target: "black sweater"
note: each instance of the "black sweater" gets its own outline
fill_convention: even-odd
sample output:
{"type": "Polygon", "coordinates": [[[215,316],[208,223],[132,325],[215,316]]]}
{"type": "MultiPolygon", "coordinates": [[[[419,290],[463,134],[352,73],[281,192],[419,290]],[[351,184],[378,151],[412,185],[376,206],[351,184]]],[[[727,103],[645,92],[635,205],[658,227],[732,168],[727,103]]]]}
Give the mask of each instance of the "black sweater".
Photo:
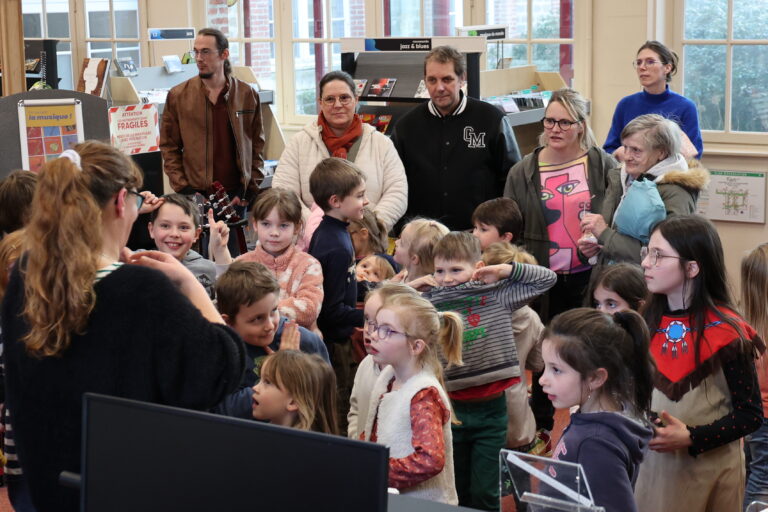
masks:
{"type": "Polygon", "coordinates": [[[391,138],[404,165],[408,181],[408,209],[404,218],[423,216],[439,220],[453,230],[472,228],[471,217],[474,210],[483,201],[502,196],[508,171],[521,158],[513,131],[505,115],[494,106],[467,96],[465,106],[460,105],[452,116],[438,117],[427,103],[418,106],[406,114],[397,124],[391,138]]]}
{"type": "Polygon", "coordinates": [[[354,249],[347,228],[348,224],[325,214],[323,219],[313,234],[308,252],[320,262],[322,268],[324,296],[317,324],[326,342],[343,342],[350,337],[355,327],[363,327],[363,311],[355,309],[356,304],[357,286],[355,271],[354,249]]]}
{"type": "Polygon", "coordinates": [[[95,285],[97,299],[84,333],[72,336],[72,342],[61,357],[34,358],[27,355],[21,340],[29,329],[22,315],[24,299],[23,279],[17,269],[13,272],[2,306],[2,329],[5,346],[7,405],[13,412],[13,425],[18,454],[37,512],[80,510],[77,493],[61,487],[57,480],[62,469],[80,473],[82,395],[87,391],[138,400],[196,409],[209,408],[238,387],[245,365],[244,347],[238,336],[226,326],[212,323],[203,318],[198,309],[161,273],[143,267],[124,265],[95,285]]]}

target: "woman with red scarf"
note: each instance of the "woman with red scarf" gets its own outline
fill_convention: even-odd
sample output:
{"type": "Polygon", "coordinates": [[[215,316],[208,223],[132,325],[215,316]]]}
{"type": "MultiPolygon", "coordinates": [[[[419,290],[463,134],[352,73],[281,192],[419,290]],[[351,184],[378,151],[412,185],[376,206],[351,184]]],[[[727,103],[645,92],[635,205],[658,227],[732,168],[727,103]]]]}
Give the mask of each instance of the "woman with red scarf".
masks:
{"type": "Polygon", "coordinates": [[[370,207],[389,231],[406,211],[408,191],[406,178],[403,165],[394,146],[387,136],[377,131],[373,126],[363,123],[356,113],[357,101],[354,81],[348,73],[341,71],[330,71],[320,81],[318,91],[319,116],[289,140],[278,164],[271,186],[291,189],[299,195],[303,203],[304,219],[308,219],[313,200],[309,190],[309,177],[316,165],[324,159],[332,156],[347,159],[355,163],[366,175],[366,194],[370,202],[370,207]]]}

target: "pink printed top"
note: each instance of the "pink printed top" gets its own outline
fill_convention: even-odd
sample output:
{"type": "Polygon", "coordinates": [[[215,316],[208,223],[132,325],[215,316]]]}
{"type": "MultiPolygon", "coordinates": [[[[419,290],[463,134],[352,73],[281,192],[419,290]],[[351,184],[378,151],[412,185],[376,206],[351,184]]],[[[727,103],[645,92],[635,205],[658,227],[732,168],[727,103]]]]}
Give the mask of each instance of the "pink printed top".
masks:
{"type": "Polygon", "coordinates": [[[238,257],[235,261],[248,261],[262,263],[276,275],[280,288],[278,308],[281,315],[295,321],[301,326],[315,331],[317,318],[319,314],[324,295],[323,288],[323,277],[321,265],[313,256],[299,250],[293,244],[280,256],[274,257],[265,251],[258,243],[255,249],[238,257]]]}

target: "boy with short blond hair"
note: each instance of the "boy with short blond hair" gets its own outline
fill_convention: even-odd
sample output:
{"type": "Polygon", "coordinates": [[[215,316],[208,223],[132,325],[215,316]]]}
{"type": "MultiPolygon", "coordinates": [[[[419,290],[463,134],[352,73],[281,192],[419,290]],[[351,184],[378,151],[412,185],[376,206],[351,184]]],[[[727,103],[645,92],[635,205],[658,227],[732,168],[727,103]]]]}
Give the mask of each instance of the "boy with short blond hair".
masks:
{"type": "Polygon", "coordinates": [[[231,395],[213,411],[217,413],[244,418],[251,418],[251,389],[260,379],[261,366],[267,355],[279,350],[299,350],[303,352],[317,354],[327,361],[329,360],[327,349],[321,338],[316,334],[281,316],[278,311],[278,303],[280,288],[276,279],[269,269],[259,262],[235,261],[219,278],[216,284],[217,307],[225,322],[244,340],[248,359],[241,390],[231,395]]]}
{"type": "Polygon", "coordinates": [[[481,250],[485,251],[487,247],[494,243],[503,242],[512,242],[521,238],[523,227],[523,220],[521,212],[516,202],[512,199],[505,197],[500,197],[483,202],[477,206],[472,215],[472,223],[474,227],[472,233],[480,240],[481,250]]]}
{"type": "Polygon", "coordinates": [[[447,368],[445,375],[446,387],[460,424],[453,426],[454,461],[456,470],[456,482],[460,505],[487,510],[497,510],[499,506],[498,481],[498,451],[506,446],[507,410],[504,391],[520,381],[521,370],[517,355],[511,319],[514,312],[553,286],[557,275],[547,268],[519,263],[485,266],[481,260],[480,241],[469,232],[451,232],[438,242],[434,250],[435,271],[433,276],[437,286],[424,294],[441,311],[455,311],[464,317],[463,365],[447,368]]]}

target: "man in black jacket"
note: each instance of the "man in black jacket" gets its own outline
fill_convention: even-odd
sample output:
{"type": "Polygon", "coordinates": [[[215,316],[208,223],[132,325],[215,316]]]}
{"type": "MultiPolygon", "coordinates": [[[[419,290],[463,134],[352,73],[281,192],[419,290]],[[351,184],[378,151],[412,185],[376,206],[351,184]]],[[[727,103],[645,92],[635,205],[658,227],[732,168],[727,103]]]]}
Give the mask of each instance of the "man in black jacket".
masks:
{"type": "Polygon", "coordinates": [[[503,113],[489,104],[466,96],[461,90],[466,77],[464,56],[452,47],[442,46],[432,50],[425,58],[425,81],[431,100],[418,106],[404,116],[395,127],[392,138],[404,165],[409,185],[408,208],[406,218],[418,215],[438,219],[454,231],[472,228],[471,216],[476,206],[485,201],[502,195],[508,170],[520,159],[520,152],[510,124],[503,113]]]}

